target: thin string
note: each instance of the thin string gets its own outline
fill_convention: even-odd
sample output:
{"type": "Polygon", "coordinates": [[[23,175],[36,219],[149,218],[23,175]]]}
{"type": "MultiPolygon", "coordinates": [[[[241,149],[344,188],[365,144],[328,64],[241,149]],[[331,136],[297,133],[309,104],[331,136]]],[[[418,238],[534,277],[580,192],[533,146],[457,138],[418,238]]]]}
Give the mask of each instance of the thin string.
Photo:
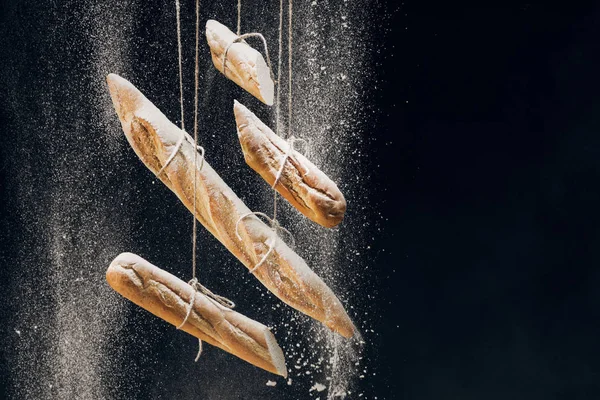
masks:
{"type": "MultiPolygon", "coordinates": [[[[271,188],[275,189],[280,180],[286,163],[288,159],[292,157],[294,149],[294,145],[297,143],[302,142],[307,146],[307,141],[301,138],[297,138],[293,135],[287,139],[288,148],[285,153],[280,167],[277,174],[274,182],[271,188]]],[[[305,169],[303,176],[307,176],[310,172],[309,168],[304,165],[301,166],[305,169]]]]}
{"type": "MultiPolygon", "coordinates": [[[[279,5],[279,16],[278,39],[278,63],[277,82],[281,82],[282,56],[282,45],[283,11],[283,0],[280,0],[279,5]]],[[[280,135],[280,101],[281,85],[278,83],[276,91],[276,102],[275,100],[276,108],[276,131],[277,135],[280,135]]]]}
{"type": "Polygon", "coordinates": [[[178,330],[182,328],[188,320],[195,305],[196,293],[200,292],[208,298],[221,306],[226,308],[231,309],[235,308],[235,303],[232,301],[222,296],[216,294],[211,291],[200,283],[197,278],[193,278],[187,283],[192,287],[193,291],[192,296],[189,303],[189,306],[184,319],[177,328],[178,330]]]}
{"type": "MultiPolygon", "coordinates": [[[[183,132],[180,138],[176,144],[174,149],[162,167],[156,174],[158,178],[170,164],[181,147],[186,135],[183,132]]],[[[204,149],[202,149],[202,153],[204,153],[204,149]]]]}
{"type": "Polygon", "coordinates": [[[269,69],[271,80],[275,81],[273,74],[271,61],[269,55],[268,48],[266,40],[262,34],[258,33],[247,33],[242,35],[238,35],[231,43],[230,42],[223,53],[222,61],[223,69],[223,73],[227,78],[227,64],[226,64],[228,52],[233,44],[241,42],[245,39],[251,37],[259,37],[263,43],[267,65],[269,69]]]}
{"type": "Polygon", "coordinates": [[[272,233],[271,237],[265,243],[268,247],[267,251],[260,261],[252,268],[250,269],[249,273],[254,273],[268,258],[271,254],[274,249],[276,242],[279,237],[279,232],[283,232],[287,234],[293,246],[295,245],[295,241],[293,236],[291,232],[281,226],[275,218],[271,218],[267,215],[261,212],[249,212],[239,217],[236,223],[235,230],[237,238],[241,241],[242,239],[239,233],[239,225],[242,220],[250,216],[261,217],[268,221],[271,229],[272,233]]]}
{"type": "Polygon", "coordinates": [[[239,36],[241,32],[241,0],[238,0],[237,9],[237,35],[239,36]]]}
{"type": "MultiPolygon", "coordinates": [[[[292,118],[292,56],[293,52],[292,41],[293,5],[293,0],[288,0],[288,122],[288,128],[284,137],[292,138],[291,132],[292,118]]],[[[281,82],[282,40],[283,10],[283,0],[280,0],[279,38],[278,75],[277,82],[281,82]]],[[[276,133],[281,136],[280,127],[280,83],[277,88],[276,101],[276,133]]],[[[272,187],[275,188],[281,176],[281,174],[293,148],[293,141],[289,143],[288,150],[285,155],[275,181],[272,187]]],[[[276,220],[277,214],[278,193],[274,190],[273,205],[273,219],[276,220]]]]}
{"type": "Polygon", "coordinates": [[[293,11],[293,0],[289,0],[288,21],[288,126],[287,137],[291,136],[292,116],[292,58],[293,54],[292,39],[292,35],[293,31],[292,27],[293,11]]]}
{"type": "MultiPolygon", "coordinates": [[[[206,297],[224,307],[230,309],[234,309],[235,305],[232,301],[224,297],[215,294],[207,288],[200,284],[198,280],[195,277],[187,283],[192,287],[193,291],[186,314],[182,322],[175,328],[178,330],[182,329],[187,322],[194,308],[197,293],[199,292],[205,295],[206,297]]],[[[196,362],[198,361],[202,353],[202,340],[198,339],[199,346],[197,354],[194,360],[196,362]]]]}
{"type": "MultiPolygon", "coordinates": [[[[178,330],[182,329],[182,328],[187,322],[189,318],[194,307],[197,290],[192,286],[193,291],[191,299],[189,303],[189,306],[184,319],[183,320],[176,328],[178,330]]],[[[196,356],[194,360],[194,363],[198,361],[202,353],[203,346],[202,345],[202,341],[199,337],[198,340],[198,351],[196,356]]],[[[190,282],[194,281],[198,281],[194,278],[190,282]]]]}
{"type": "MultiPolygon", "coordinates": [[[[278,60],[277,83],[278,81],[276,92],[276,134],[280,136],[280,105],[281,85],[282,55],[282,45],[283,39],[282,35],[283,29],[283,0],[280,0],[279,5],[279,16],[278,39],[278,60]]],[[[277,214],[278,193],[275,189],[273,192],[273,219],[276,220],[277,214]]]]}
{"type": "MultiPolygon", "coordinates": [[[[292,61],[293,49],[292,45],[293,21],[293,0],[288,0],[288,122],[288,128],[285,137],[294,138],[291,134],[292,116],[292,61]]],[[[277,83],[281,82],[282,40],[283,10],[283,0],[280,0],[279,39],[278,74],[277,83]]],[[[293,140],[289,144],[288,150],[285,155],[275,181],[272,187],[275,188],[281,176],[281,174],[293,148],[293,140]]],[[[279,83],[277,88],[276,111],[276,132],[280,136],[280,85],[279,83]]],[[[273,205],[273,219],[276,221],[277,214],[278,192],[274,190],[273,205]]]]}
{"type": "MultiPolygon", "coordinates": [[[[280,98],[281,92],[280,88],[282,63],[282,53],[283,9],[283,0],[280,0],[279,25],[278,38],[278,64],[277,79],[274,78],[266,41],[262,35],[258,33],[252,33],[240,35],[241,29],[240,21],[241,7],[241,0],[238,0],[238,17],[237,38],[227,46],[223,54],[223,72],[226,76],[227,65],[226,64],[228,51],[234,43],[239,42],[248,37],[257,36],[261,38],[265,49],[265,53],[271,77],[278,85],[276,95],[276,129],[278,136],[280,133],[280,98]]],[[[251,215],[264,217],[269,223],[272,233],[271,237],[264,243],[269,247],[268,250],[262,258],[254,267],[250,269],[250,273],[254,273],[266,261],[273,251],[280,231],[287,233],[293,243],[294,239],[290,232],[279,224],[277,220],[277,207],[278,193],[274,189],[273,208],[273,216],[272,218],[261,212],[252,212],[242,215],[236,223],[236,235],[239,240],[242,240],[238,230],[240,222],[251,215]]],[[[291,128],[292,104],[291,93],[292,95],[292,0],[289,0],[288,48],[288,78],[289,82],[288,87],[288,129],[289,145],[274,183],[273,188],[277,185],[286,162],[293,152],[294,140],[301,140],[290,136],[291,128]]]]}
{"type": "MultiPolygon", "coordinates": [[[[266,59],[270,74],[271,79],[276,83],[279,81],[274,79],[273,71],[269,55],[267,43],[263,35],[259,33],[247,33],[243,35],[241,33],[241,0],[238,0],[237,7],[237,38],[230,43],[229,43],[224,52],[222,61],[223,69],[223,74],[227,77],[227,64],[226,66],[227,56],[228,52],[231,46],[236,43],[241,42],[245,39],[251,37],[258,37],[262,40],[265,52],[266,59]]],[[[281,11],[281,0],[280,1],[280,47],[281,45],[281,22],[282,18],[281,11]]],[[[280,55],[281,53],[281,47],[280,49],[280,55]]]]}
{"type": "MultiPolygon", "coordinates": [[[[197,257],[196,253],[197,249],[197,222],[196,215],[197,198],[196,194],[197,176],[197,156],[198,152],[194,150],[194,179],[193,190],[194,194],[193,207],[194,211],[192,217],[193,222],[192,247],[192,280],[190,281],[193,291],[193,296],[187,313],[185,318],[178,329],[185,324],[189,316],[194,305],[195,298],[197,291],[196,285],[200,285],[196,277],[197,257]]],[[[194,108],[194,149],[198,149],[198,98],[199,76],[199,0],[196,0],[196,11],[195,54],[195,65],[194,108]]],[[[202,344],[202,340],[198,337],[198,351],[196,356],[194,362],[198,361],[202,353],[203,348],[202,344]]],[[[202,157],[202,164],[204,161],[204,151],[202,157]]]]}
{"type": "MultiPolygon", "coordinates": [[[[196,0],[196,18],[195,65],[195,84],[194,91],[195,89],[194,102],[194,145],[196,150],[198,147],[198,116],[199,70],[199,0],[196,0]]],[[[196,279],[197,257],[197,220],[195,216],[197,203],[197,197],[196,193],[197,185],[197,150],[194,153],[194,179],[193,190],[194,194],[193,207],[194,212],[192,216],[193,221],[192,248],[192,279],[196,279]]]]}
{"type": "MultiPolygon", "coordinates": [[[[236,306],[231,300],[215,294],[207,288],[200,284],[196,276],[197,226],[197,221],[195,217],[197,202],[196,190],[197,186],[197,175],[198,169],[197,165],[198,151],[201,151],[201,157],[200,171],[204,164],[204,149],[198,145],[198,110],[199,76],[199,0],[196,0],[195,64],[194,109],[194,197],[192,252],[192,278],[188,283],[192,287],[193,291],[189,306],[184,319],[176,329],[180,329],[185,325],[189,318],[194,307],[197,292],[202,293],[210,299],[224,307],[230,309],[236,306]]],[[[182,134],[171,154],[156,175],[160,176],[168,166],[180,150],[184,140],[190,136],[185,133],[184,116],[182,65],[181,25],[180,18],[180,1],[176,0],[177,37],[178,41],[178,51],[181,113],[181,126],[182,134]]],[[[202,353],[202,340],[198,338],[198,351],[194,361],[197,362],[202,353]]]]}
{"type": "MultiPolygon", "coordinates": [[[[293,51],[292,42],[293,4],[293,0],[288,0],[288,128],[285,137],[288,137],[288,148],[285,154],[275,180],[272,186],[274,190],[279,181],[286,163],[293,151],[294,142],[302,139],[296,139],[291,135],[292,113],[292,57],[293,51]]],[[[283,0],[280,1],[278,40],[278,64],[276,102],[276,131],[277,135],[281,135],[280,128],[280,89],[282,62],[282,52],[283,4],[283,0]]],[[[252,272],[262,265],[273,249],[274,243],[277,237],[278,229],[282,229],[277,220],[278,192],[273,190],[273,218],[269,218],[272,230],[274,232],[273,241],[269,246],[269,250],[263,258],[250,272],[252,272]]],[[[305,166],[305,175],[308,174],[308,170],[305,166]]],[[[237,221],[239,223],[242,218],[237,221]]],[[[236,234],[237,232],[237,224],[236,226],[236,234]]],[[[269,62],[269,69],[271,67],[269,62]]]]}
{"type": "MultiPolygon", "coordinates": [[[[191,145],[193,140],[183,130],[181,136],[176,144],[172,152],[169,156],[160,170],[156,174],[157,177],[161,175],[164,172],[176,155],[180,150],[183,143],[186,138],[191,145]]],[[[200,171],[202,170],[204,163],[204,157],[205,151],[202,146],[196,146],[196,151],[200,151],[200,155],[201,159],[200,166],[198,169],[200,171]]]]}
{"type": "Polygon", "coordinates": [[[182,53],[181,32],[180,9],[180,0],[176,0],[176,15],[177,29],[178,51],[179,76],[180,94],[181,120],[181,129],[185,131],[184,116],[183,86],[182,69],[182,53]]]}
{"type": "MultiPolygon", "coordinates": [[[[293,151],[294,137],[290,135],[291,129],[292,107],[292,55],[293,51],[292,46],[292,0],[289,0],[288,5],[288,128],[286,134],[289,138],[288,143],[288,148],[285,154],[275,180],[272,186],[273,190],[280,180],[285,164],[293,151]]],[[[282,9],[283,0],[280,0],[280,14],[279,37],[279,49],[278,72],[278,79],[280,79],[281,67],[282,30],[282,9]]],[[[278,86],[277,97],[277,126],[276,130],[278,135],[280,135],[279,123],[280,91],[278,86]]],[[[277,206],[277,193],[275,190],[273,211],[274,219],[276,218],[277,206]]]]}
{"type": "MultiPolygon", "coordinates": [[[[234,302],[224,297],[214,293],[200,283],[195,275],[195,256],[193,262],[193,278],[187,283],[192,287],[193,292],[186,315],[177,329],[181,329],[189,319],[194,306],[197,292],[204,294],[208,298],[222,306],[229,309],[233,309],[236,306],[234,302]]],[[[181,131],[181,136],[162,168],[156,173],[156,176],[160,176],[168,166],[180,150],[183,143],[186,138],[190,144],[192,140],[185,131],[181,131]]],[[[200,167],[194,169],[194,175],[196,176],[198,170],[202,170],[204,163],[204,148],[200,146],[196,145],[194,155],[194,163],[196,164],[198,151],[200,151],[201,159],[200,167]]],[[[198,339],[199,346],[195,361],[197,362],[202,353],[202,343],[201,339],[198,339]]],[[[195,254],[196,248],[195,233],[194,231],[193,251],[195,254]]],[[[194,191],[194,204],[196,201],[195,189],[194,191]]]]}

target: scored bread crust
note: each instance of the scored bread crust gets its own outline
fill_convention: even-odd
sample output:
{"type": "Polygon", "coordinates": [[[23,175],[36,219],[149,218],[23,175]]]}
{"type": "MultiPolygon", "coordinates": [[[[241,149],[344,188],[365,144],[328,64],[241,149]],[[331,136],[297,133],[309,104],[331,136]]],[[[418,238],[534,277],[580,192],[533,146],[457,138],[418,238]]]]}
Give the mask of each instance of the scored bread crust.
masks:
{"type": "Polygon", "coordinates": [[[190,285],[132,253],[123,253],[115,258],[106,272],[107,281],[113,289],[134,303],[173,325],[178,326],[184,321],[193,297],[194,302],[189,317],[180,329],[212,345],[220,348],[254,365],[276,374],[287,377],[284,355],[275,338],[268,327],[241,314],[225,307],[199,292],[194,295],[194,290],[190,285]]]}
{"type": "MultiPolygon", "coordinates": [[[[202,164],[198,155],[198,164],[194,167],[194,155],[196,151],[191,137],[172,123],[138,90],[128,81],[111,73],[107,78],[109,88],[114,105],[127,138],[136,153],[148,168],[155,174],[162,169],[183,133],[186,138],[172,160],[158,177],[166,186],[172,190],[202,225],[210,232],[235,256],[249,269],[253,269],[268,252],[273,231],[255,215],[239,220],[251,211],[235,194],[205,160],[202,164]],[[196,207],[194,210],[194,171],[196,171],[196,207]],[[238,227],[239,239],[236,233],[236,225],[239,221],[238,227]]],[[[281,240],[275,240],[270,257],[253,273],[265,287],[288,305],[314,318],[345,337],[352,337],[356,330],[340,301],[326,284],[309,268],[305,261],[281,240]]]]}
{"type": "Polygon", "coordinates": [[[232,43],[240,37],[234,33],[224,25],[214,20],[208,20],[206,24],[206,36],[208,44],[210,48],[211,56],[215,68],[225,75],[230,79],[264,103],[272,106],[274,98],[274,83],[271,78],[269,66],[266,63],[261,53],[254,49],[244,41],[232,43]],[[224,73],[223,59],[223,55],[229,45],[230,46],[227,52],[226,65],[227,69],[224,73]]]}
{"type": "MultiPolygon", "coordinates": [[[[303,155],[292,149],[289,156],[285,162],[280,178],[275,189],[298,210],[312,221],[329,228],[336,226],[343,220],[346,208],[346,202],[344,196],[333,181],[303,155]]],[[[290,144],[276,134],[240,102],[234,101],[234,112],[238,135],[246,163],[264,179],[270,186],[274,184],[290,144]]]]}

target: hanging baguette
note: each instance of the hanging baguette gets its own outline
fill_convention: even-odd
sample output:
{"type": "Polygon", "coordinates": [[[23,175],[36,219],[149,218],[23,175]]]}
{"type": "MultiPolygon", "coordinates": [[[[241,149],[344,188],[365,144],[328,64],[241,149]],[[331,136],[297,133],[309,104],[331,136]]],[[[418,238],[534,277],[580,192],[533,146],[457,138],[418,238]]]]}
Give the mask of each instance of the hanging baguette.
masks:
{"type": "Polygon", "coordinates": [[[137,305],[175,326],[205,342],[222,349],[258,367],[279,375],[287,377],[284,355],[275,338],[267,327],[237,312],[223,306],[209,297],[199,292],[194,294],[194,290],[190,285],[132,253],[124,253],[116,257],[107,270],[106,277],[109,284],[114,290],[137,305]],[[189,306],[192,308],[187,317],[189,306]]]}
{"type": "Polygon", "coordinates": [[[251,212],[204,159],[194,167],[194,142],[188,135],[173,124],[140,92],[128,81],[111,73],[107,78],[112,99],[127,139],[139,157],[152,172],[179,197],[184,204],[209,231],[249,269],[253,269],[269,251],[269,258],[253,272],[265,287],[290,306],[320,321],[330,328],[346,337],[354,336],[355,328],[339,300],[327,286],[307,265],[304,261],[281,240],[273,240],[273,231],[255,216],[251,212]],[[197,203],[195,211],[193,206],[194,168],[196,169],[196,189],[197,203]]]}
{"type": "Polygon", "coordinates": [[[265,61],[262,55],[243,40],[244,36],[261,36],[266,50],[266,43],[260,34],[251,34],[239,36],[220,23],[214,20],[208,20],[206,26],[206,36],[214,65],[220,72],[267,105],[272,105],[274,98],[274,83],[271,74],[270,66],[265,61]]]}
{"type": "Polygon", "coordinates": [[[243,105],[235,100],[234,109],[238,135],[244,155],[247,164],[255,171],[297,209],[311,220],[325,227],[334,227],[342,221],[346,208],[346,201],[334,182],[330,179],[303,155],[293,149],[293,142],[282,139],[270,129],[243,105]]]}

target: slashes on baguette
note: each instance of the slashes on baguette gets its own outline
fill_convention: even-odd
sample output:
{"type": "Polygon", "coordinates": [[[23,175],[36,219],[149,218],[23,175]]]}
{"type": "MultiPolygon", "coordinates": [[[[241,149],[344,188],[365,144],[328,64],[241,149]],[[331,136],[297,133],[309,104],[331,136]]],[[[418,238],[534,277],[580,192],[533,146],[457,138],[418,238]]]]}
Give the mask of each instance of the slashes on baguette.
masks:
{"type": "Polygon", "coordinates": [[[206,37],[210,50],[213,63],[216,68],[228,78],[266,104],[272,106],[274,98],[274,83],[271,77],[271,71],[261,54],[224,25],[214,20],[208,20],[206,26],[206,37]]]}
{"type": "Polygon", "coordinates": [[[256,366],[276,374],[286,377],[287,373],[284,356],[274,336],[266,326],[220,304],[209,297],[199,292],[194,293],[194,289],[187,283],[132,253],[122,253],[113,260],[106,273],[107,282],[117,292],[132,302],[173,325],[178,326],[184,322],[180,329],[212,345],[220,348],[256,366]],[[189,306],[193,307],[186,319],[189,306]]]}
{"type": "MultiPolygon", "coordinates": [[[[235,256],[249,269],[253,268],[270,249],[268,242],[274,232],[256,216],[241,219],[239,218],[251,212],[205,160],[202,167],[194,165],[194,154],[196,150],[190,137],[167,119],[158,108],[128,81],[111,73],[107,79],[113,103],[128,141],[145,165],[155,174],[165,167],[159,178],[168,188],[172,190],[203,226],[210,232],[235,256]],[[190,140],[184,140],[170,162],[165,166],[166,162],[172,154],[183,134],[190,140]],[[194,210],[194,176],[196,176],[196,207],[194,210]],[[239,220],[238,230],[236,235],[236,224],[239,220]]],[[[331,290],[308,266],[305,261],[281,240],[276,240],[268,259],[253,273],[266,288],[290,306],[314,318],[345,337],[354,336],[355,328],[339,300],[331,290]]]]}
{"type": "Polygon", "coordinates": [[[342,221],[346,208],[346,202],[343,195],[334,182],[303,155],[291,148],[292,144],[276,134],[240,102],[234,101],[234,111],[238,135],[246,163],[298,210],[311,220],[325,227],[334,227],[342,221]]]}

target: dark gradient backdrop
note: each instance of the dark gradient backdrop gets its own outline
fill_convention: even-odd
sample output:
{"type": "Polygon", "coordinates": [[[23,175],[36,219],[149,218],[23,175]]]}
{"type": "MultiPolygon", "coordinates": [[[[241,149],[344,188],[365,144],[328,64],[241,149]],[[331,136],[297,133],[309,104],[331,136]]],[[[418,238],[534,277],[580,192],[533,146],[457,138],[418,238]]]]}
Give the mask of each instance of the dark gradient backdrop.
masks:
{"type": "MultiPolygon", "coordinates": [[[[368,66],[364,68],[364,114],[358,129],[364,140],[354,167],[370,170],[352,202],[367,205],[363,236],[374,238],[364,261],[369,267],[367,273],[351,272],[365,282],[366,293],[345,292],[359,310],[369,310],[369,317],[353,312],[356,320],[368,320],[369,335],[363,355],[370,372],[366,378],[355,380],[350,400],[362,393],[369,399],[524,399],[600,399],[600,94],[598,75],[600,47],[600,5],[589,2],[567,2],[557,5],[507,1],[470,3],[438,1],[362,2],[365,12],[382,18],[362,27],[369,34],[368,66]]],[[[129,195],[88,189],[89,180],[100,179],[102,188],[117,185],[138,161],[123,147],[111,153],[120,157],[112,174],[87,169],[70,178],[67,159],[75,151],[102,166],[106,143],[90,141],[84,149],[58,143],[73,130],[61,127],[61,117],[43,120],[49,103],[84,122],[95,117],[78,112],[78,103],[102,92],[80,93],[81,86],[71,89],[67,75],[77,82],[89,56],[77,30],[69,28],[85,5],[58,1],[3,1],[0,10],[0,96],[1,201],[0,254],[2,361],[0,398],[21,398],[14,393],[57,393],[40,389],[51,367],[43,354],[59,346],[61,332],[28,333],[14,323],[19,320],[46,322],[55,315],[53,277],[43,266],[52,263],[52,229],[35,215],[48,215],[57,183],[73,197],[92,195],[85,207],[101,206],[102,224],[111,224],[111,206],[127,209],[132,213],[128,236],[118,239],[120,252],[135,242],[148,254],[157,244],[144,238],[151,234],[175,243],[178,236],[185,238],[176,248],[181,266],[188,260],[187,224],[175,232],[167,227],[174,213],[185,217],[174,203],[164,212],[153,208],[158,195],[134,201],[135,193],[144,193],[152,179],[140,167],[126,179],[134,182],[129,195]],[[40,367],[23,370],[21,353],[40,357],[40,367]],[[43,88],[49,78],[59,89],[43,88]]],[[[189,390],[167,383],[193,380],[193,373],[216,374],[218,362],[227,358],[210,352],[204,365],[190,371],[169,370],[184,355],[190,355],[191,340],[185,342],[168,327],[157,327],[154,319],[128,308],[124,342],[103,344],[104,352],[121,359],[111,374],[132,373],[137,382],[111,375],[103,376],[112,398],[194,398],[189,390]],[[166,343],[144,339],[146,332],[170,340],[166,343]]],[[[137,35],[154,35],[173,21],[165,17],[157,22],[149,10],[142,11],[134,17],[137,35]]],[[[276,388],[284,399],[317,398],[307,387],[281,384],[276,388]]],[[[267,398],[248,384],[248,391],[219,396],[217,390],[199,389],[205,398],[267,398]]],[[[171,85],[166,92],[154,91],[154,98],[172,104],[176,116],[177,92],[171,85]]],[[[73,231],[57,231],[77,252],[85,248],[73,231]]],[[[140,85],[149,89],[157,66],[146,56],[148,73],[140,85]]],[[[115,254],[112,248],[96,256],[102,269],[115,254]]],[[[245,379],[266,381],[268,375],[247,369],[245,379]]],[[[166,263],[170,255],[157,249],[159,261],[166,263]]],[[[128,56],[134,59],[141,50],[133,45],[128,56]]],[[[254,318],[277,318],[257,311],[254,318]]],[[[103,6],[118,8],[123,2],[114,1],[103,6]]],[[[66,360],[77,365],[77,355],[66,360]]],[[[169,30],[172,52],[175,38],[169,30]]]]}

